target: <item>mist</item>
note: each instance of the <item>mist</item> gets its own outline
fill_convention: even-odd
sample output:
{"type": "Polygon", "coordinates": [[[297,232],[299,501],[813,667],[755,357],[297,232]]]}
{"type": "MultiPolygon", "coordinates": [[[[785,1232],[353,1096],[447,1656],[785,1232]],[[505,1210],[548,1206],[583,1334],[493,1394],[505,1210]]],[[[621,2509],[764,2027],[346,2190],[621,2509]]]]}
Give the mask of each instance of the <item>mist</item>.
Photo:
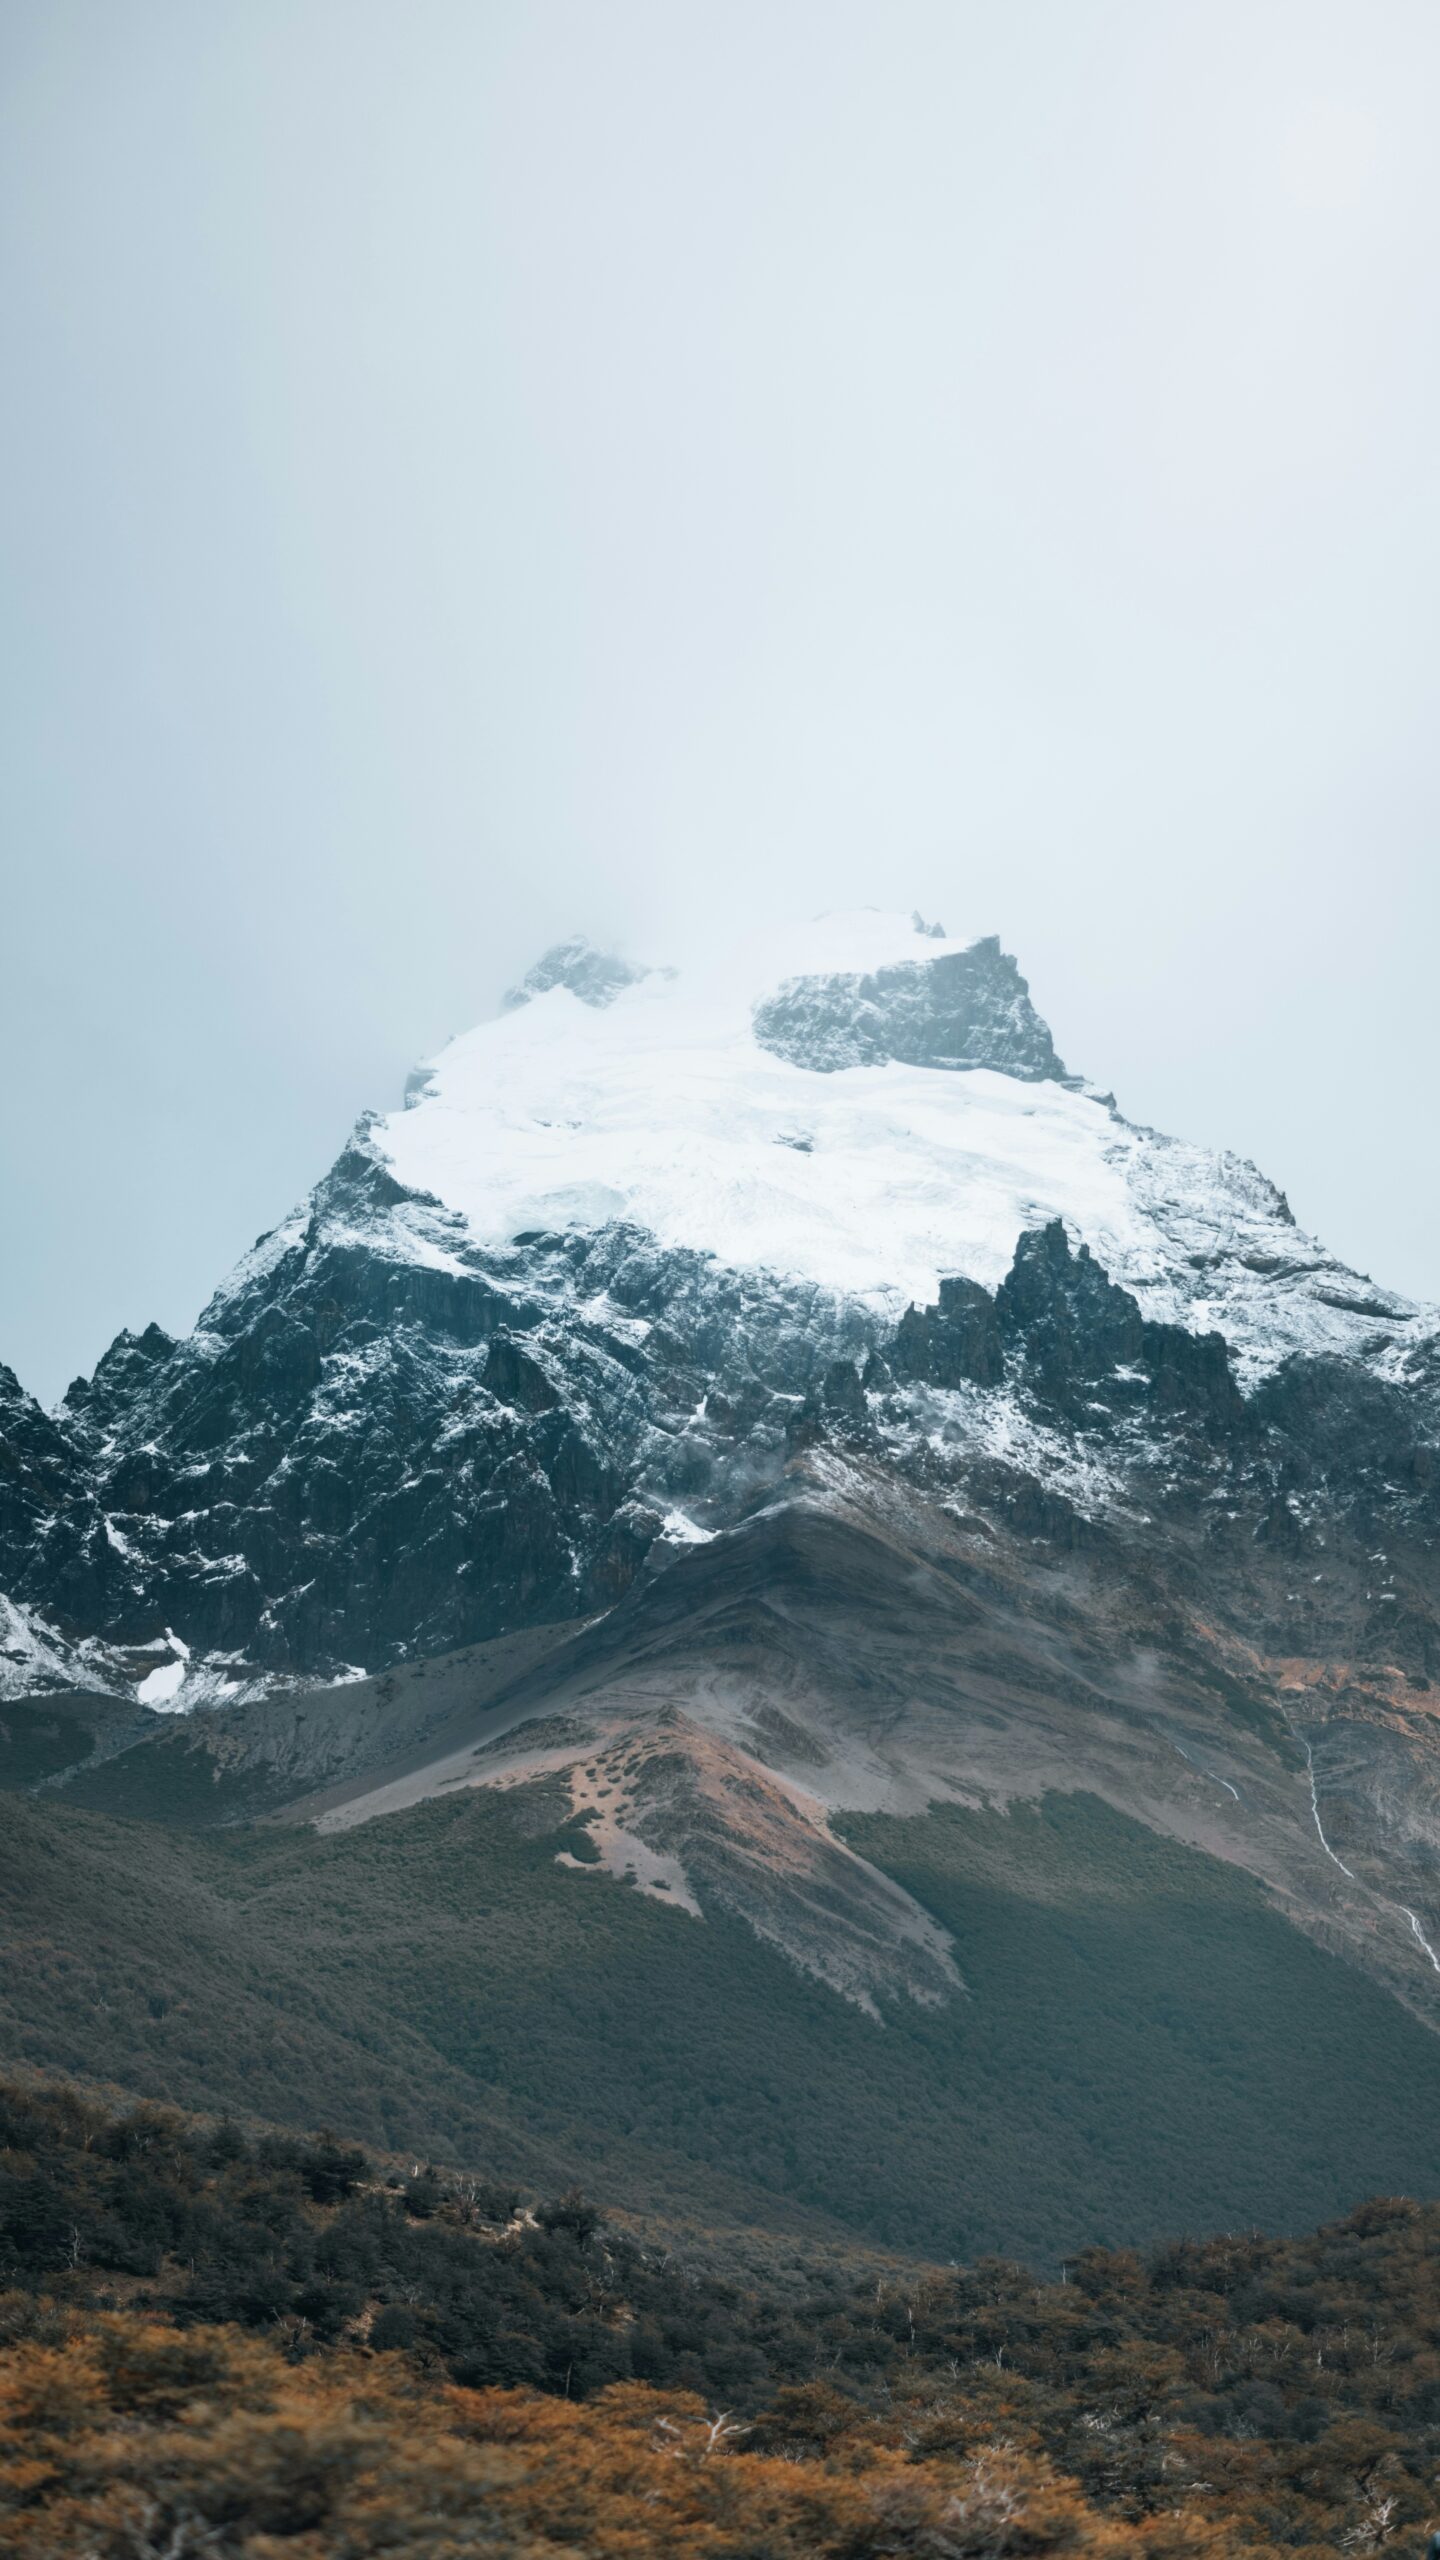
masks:
{"type": "Polygon", "coordinates": [[[1440,1211],[1433,1174],[1440,247],[1440,19],[1431,6],[956,0],[609,0],[245,0],[11,0],[0,28],[0,560],[0,826],[5,853],[0,1355],[48,1399],[125,1324],[186,1328],[234,1257],[323,1171],[360,1109],[394,1103],[408,1065],[487,1012],[548,941],[578,929],[663,962],[759,906],[912,905],[1015,950],[1063,1055],[1139,1120],[1255,1157],[1325,1241],[1387,1285],[1440,1297],[1440,1211]]]}

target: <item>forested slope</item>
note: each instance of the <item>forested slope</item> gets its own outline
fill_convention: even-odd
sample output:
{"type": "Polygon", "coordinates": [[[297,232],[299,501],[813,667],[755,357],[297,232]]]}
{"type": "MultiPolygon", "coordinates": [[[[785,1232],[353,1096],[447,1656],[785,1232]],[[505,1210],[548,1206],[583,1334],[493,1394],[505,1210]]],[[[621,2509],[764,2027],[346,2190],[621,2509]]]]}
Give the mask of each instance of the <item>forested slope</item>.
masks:
{"type": "Polygon", "coordinates": [[[898,1998],[871,2015],[805,1977],[723,1908],[696,1920],[586,1863],[588,1836],[561,1788],[540,1785],[452,1795],[335,1836],[257,1824],[196,1836],[0,1797],[0,2030],[12,2057],[195,2108],[249,2110],[296,2127],[327,2120],[384,2149],[405,2147],[551,2188],[580,2180],[632,2210],[842,2237],[957,2258],[996,2248],[1051,2267],[1088,2240],[1144,2243],[1170,2231],[1254,2222],[1295,2229],[1379,2188],[1436,2192],[1440,2042],[1370,1980],[1293,1930],[1254,1881],[1077,1795],[1011,1810],[850,1819],[850,1838],[949,1928],[963,1990],[932,2009],[898,1998]]]}
{"type": "Polygon", "coordinates": [[[162,2554],[289,2560],[579,2551],[614,2560],[691,2551],[721,2560],[881,2560],[879,2555],[1132,2554],[1329,2553],[1416,2546],[1428,2524],[1440,2435],[1440,2208],[1381,2200],[1299,2240],[1241,2234],[1136,2253],[1088,2250],[1047,2286],[1011,2260],[947,2269],[808,2258],[762,2289],[644,2247],[575,2195],[537,2206],[483,2176],[387,2170],[334,2138],[259,2137],[149,2109],[116,2114],[67,2092],[0,2087],[0,2551],[45,2560],[156,2560],[162,2554]]]}

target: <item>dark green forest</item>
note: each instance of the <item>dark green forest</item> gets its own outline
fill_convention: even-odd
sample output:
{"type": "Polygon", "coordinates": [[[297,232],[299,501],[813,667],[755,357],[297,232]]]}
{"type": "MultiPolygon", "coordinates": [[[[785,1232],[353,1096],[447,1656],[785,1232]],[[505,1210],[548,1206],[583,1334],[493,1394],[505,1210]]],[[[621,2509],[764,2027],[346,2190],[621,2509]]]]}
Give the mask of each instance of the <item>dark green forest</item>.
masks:
{"type": "Polygon", "coordinates": [[[327,2121],[357,2139],[557,2191],[580,2181],[625,2208],[668,2213],[676,2222],[849,2238],[952,2260],[997,2250],[1052,2268],[1085,2241],[1146,2245],[1168,2232],[1249,2226],[1296,2230],[1379,2190],[1430,2196],[1440,2185],[1440,2045],[1383,1991],[1294,1931],[1252,1881],[1076,1795],[1003,1814],[937,1809],[921,1820],[851,1819],[848,1835],[951,1929],[966,1993],[936,2010],[895,2002],[878,2023],[803,1976],[723,1914],[700,1923],[601,1874],[554,1863],[584,1840],[542,1785],[503,1795],[469,1792],[335,1836],[259,1823],[201,1834],[115,1820],[12,1795],[0,1800],[0,2033],[12,2057],[156,2099],[304,2128],[327,2121]]]}

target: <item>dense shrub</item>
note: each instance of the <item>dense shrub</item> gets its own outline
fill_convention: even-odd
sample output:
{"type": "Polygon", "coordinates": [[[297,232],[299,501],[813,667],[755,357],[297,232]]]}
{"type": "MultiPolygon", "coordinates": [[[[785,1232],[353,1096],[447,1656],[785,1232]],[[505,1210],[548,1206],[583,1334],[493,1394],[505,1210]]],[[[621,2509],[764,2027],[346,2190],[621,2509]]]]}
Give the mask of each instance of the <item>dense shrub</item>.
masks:
{"type": "Polygon", "coordinates": [[[1440,2457],[1440,2207],[1380,2199],[1303,2240],[1231,2234],[1154,2253],[1086,2251],[1056,2284],[996,2258],[962,2268],[815,2260],[798,2291],[727,2279],[642,2247],[578,2194],[527,2207],[501,2187],[422,2164],[397,2177],[333,2138],[250,2137],[149,2106],[114,2114],[73,2094],[0,2085],[0,2550],[50,2560],[147,2560],[159,2555],[463,2554],[712,2555],[712,2560],[859,2560],[906,2552],[930,2560],[1073,2553],[1184,2560],[1186,2555],[1420,2548],[1440,2457]]]}

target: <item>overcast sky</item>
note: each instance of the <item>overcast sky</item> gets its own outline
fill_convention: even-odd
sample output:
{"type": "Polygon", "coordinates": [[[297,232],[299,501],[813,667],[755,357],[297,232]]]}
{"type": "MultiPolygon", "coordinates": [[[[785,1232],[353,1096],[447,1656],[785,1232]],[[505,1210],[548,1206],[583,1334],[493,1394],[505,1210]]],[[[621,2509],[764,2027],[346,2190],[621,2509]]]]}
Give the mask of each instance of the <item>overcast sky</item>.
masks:
{"type": "Polygon", "coordinates": [[[186,1327],[234,1257],[322,1172],[361,1107],[390,1105],[410,1061],[480,1016],[546,942],[578,926],[654,957],[747,902],[914,904],[1014,948],[1069,1063],[1114,1088],[1132,1117],[1255,1156],[1325,1239],[1388,1284],[1440,1298],[1436,958],[1440,737],[1440,8],[1416,0],[186,0],[9,0],[0,16],[0,669],[2,1356],[48,1398],[126,1323],[186,1327]]]}

